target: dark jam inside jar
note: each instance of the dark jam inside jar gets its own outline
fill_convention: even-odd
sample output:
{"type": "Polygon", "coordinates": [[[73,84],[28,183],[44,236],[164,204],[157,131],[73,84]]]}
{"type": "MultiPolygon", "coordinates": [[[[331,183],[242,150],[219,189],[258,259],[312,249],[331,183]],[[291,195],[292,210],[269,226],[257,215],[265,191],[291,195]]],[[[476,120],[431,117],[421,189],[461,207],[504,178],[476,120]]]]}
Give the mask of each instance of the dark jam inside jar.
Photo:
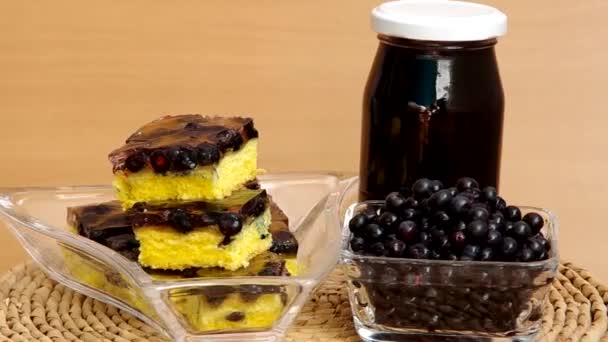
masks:
{"type": "Polygon", "coordinates": [[[436,42],[412,40],[379,35],[380,43],[365,90],[363,112],[360,175],[360,196],[362,200],[384,198],[389,192],[408,187],[417,179],[424,177],[441,180],[444,184],[454,184],[458,178],[465,176],[476,178],[482,186],[489,185],[498,186],[500,166],[504,103],[503,92],[494,49],[496,39],[466,42],[436,42]]]}

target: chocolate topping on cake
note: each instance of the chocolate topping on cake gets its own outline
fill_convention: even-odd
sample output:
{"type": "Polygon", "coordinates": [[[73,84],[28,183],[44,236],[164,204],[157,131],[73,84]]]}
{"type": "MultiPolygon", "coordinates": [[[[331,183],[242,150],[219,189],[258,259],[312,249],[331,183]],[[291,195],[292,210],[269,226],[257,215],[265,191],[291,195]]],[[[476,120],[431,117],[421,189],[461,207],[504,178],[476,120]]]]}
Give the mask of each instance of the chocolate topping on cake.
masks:
{"type": "Polygon", "coordinates": [[[167,171],[174,171],[181,172],[193,169],[198,165],[206,166],[217,162],[221,156],[220,154],[232,150],[238,150],[247,141],[257,137],[258,133],[251,118],[235,117],[204,116],[196,114],[184,114],[186,115],[166,116],[146,124],[139,129],[128,138],[123,146],[110,153],[109,158],[113,165],[114,172],[123,170],[136,173],[148,165],[157,173],[163,173],[167,171]]]}

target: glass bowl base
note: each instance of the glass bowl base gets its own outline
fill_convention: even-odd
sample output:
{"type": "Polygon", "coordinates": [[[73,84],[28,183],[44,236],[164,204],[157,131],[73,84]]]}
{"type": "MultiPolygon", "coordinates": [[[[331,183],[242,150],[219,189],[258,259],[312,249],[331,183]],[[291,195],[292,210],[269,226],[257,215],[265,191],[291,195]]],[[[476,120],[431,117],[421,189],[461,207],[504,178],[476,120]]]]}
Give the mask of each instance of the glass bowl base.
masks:
{"type": "Polygon", "coordinates": [[[427,332],[404,332],[380,330],[365,325],[355,317],[353,317],[355,329],[363,341],[368,342],[394,342],[398,341],[419,342],[534,342],[537,333],[508,337],[496,337],[465,335],[452,335],[438,334],[427,332]]]}

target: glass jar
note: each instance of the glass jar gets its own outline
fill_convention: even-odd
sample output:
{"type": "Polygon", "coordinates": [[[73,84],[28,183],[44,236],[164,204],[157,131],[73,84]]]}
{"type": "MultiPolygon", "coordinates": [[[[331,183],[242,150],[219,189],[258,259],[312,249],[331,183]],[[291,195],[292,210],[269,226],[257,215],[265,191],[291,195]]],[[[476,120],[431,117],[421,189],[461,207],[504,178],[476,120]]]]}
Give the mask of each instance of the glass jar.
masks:
{"type": "Polygon", "coordinates": [[[465,2],[441,0],[403,0],[384,3],[372,11],[372,25],[380,41],[364,93],[360,171],[360,199],[383,199],[389,192],[410,187],[415,180],[423,177],[439,180],[445,184],[454,184],[458,178],[465,176],[477,179],[481,186],[498,186],[500,170],[504,103],[503,91],[494,49],[496,38],[506,33],[506,16],[492,7],[465,2]]]}

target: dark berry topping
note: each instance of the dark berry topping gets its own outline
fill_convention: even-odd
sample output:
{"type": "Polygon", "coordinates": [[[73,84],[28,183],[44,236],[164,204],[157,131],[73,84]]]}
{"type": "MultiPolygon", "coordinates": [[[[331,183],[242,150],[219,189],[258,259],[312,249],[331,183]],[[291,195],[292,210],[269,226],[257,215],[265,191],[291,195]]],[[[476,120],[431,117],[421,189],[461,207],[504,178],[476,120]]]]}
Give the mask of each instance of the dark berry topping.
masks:
{"type": "Polygon", "coordinates": [[[385,248],[387,251],[389,256],[394,257],[402,257],[406,248],[406,244],[403,242],[399,240],[392,240],[385,243],[385,248]]]}
{"type": "Polygon", "coordinates": [[[518,249],[518,245],[516,240],[510,237],[507,237],[503,239],[503,241],[502,246],[500,252],[501,250],[501,255],[505,258],[509,259],[515,256],[515,252],[516,253],[518,249]]]}
{"type": "Polygon", "coordinates": [[[479,188],[479,185],[475,179],[467,177],[463,177],[458,180],[456,184],[456,188],[461,192],[474,188],[479,188]]]}
{"type": "Polygon", "coordinates": [[[156,173],[163,173],[167,172],[170,168],[170,162],[167,156],[164,151],[160,150],[156,150],[151,153],[150,158],[150,162],[153,168],[156,173]]]}
{"type": "Polygon", "coordinates": [[[513,222],[516,222],[521,220],[521,212],[519,208],[515,206],[507,206],[504,210],[504,215],[506,220],[513,222]]]}
{"type": "Polygon", "coordinates": [[[297,240],[293,234],[289,231],[281,230],[282,231],[272,232],[272,243],[270,251],[274,253],[287,254],[293,254],[297,253],[299,245],[297,240]]]}
{"type": "Polygon", "coordinates": [[[486,244],[490,247],[495,248],[501,246],[503,241],[503,237],[501,233],[497,230],[490,230],[488,233],[487,238],[487,242],[486,244]]]}
{"type": "Polygon", "coordinates": [[[489,214],[488,210],[482,207],[481,207],[476,206],[471,208],[468,212],[469,220],[473,221],[476,220],[480,220],[484,221],[488,220],[489,214]]]}
{"type": "Polygon", "coordinates": [[[407,220],[409,221],[404,221],[400,223],[397,229],[397,237],[403,241],[408,242],[414,240],[417,236],[418,232],[416,227],[416,223],[413,221],[411,221],[407,220]]]}
{"type": "Polygon", "coordinates": [[[466,232],[467,232],[467,236],[472,238],[473,240],[478,241],[485,241],[487,238],[488,232],[488,228],[487,223],[481,220],[475,220],[468,224],[466,232]]]}
{"type": "Polygon", "coordinates": [[[232,312],[226,316],[226,320],[229,321],[234,322],[238,322],[244,320],[246,316],[244,312],[239,311],[235,311],[233,312],[232,312]]]}
{"type": "Polygon", "coordinates": [[[387,255],[387,251],[383,243],[381,242],[376,242],[371,245],[369,250],[373,255],[378,256],[383,256],[387,255]]]}
{"type": "Polygon", "coordinates": [[[537,214],[539,213],[529,212],[531,213],[527,213],[523,218],[523,221],[527,223],[531,228],[534,235],[538,234],[541,230],[544,225],[544,220],[541,215],[537,214]]]}
{"type": "Polygon", "coordinates": [[[137,172],[141,170],[146,164],[146,157],[144,153],[135,153],[131,155],[125,160],[125,166],[128,171],[133,172],[137,172]]]}
{"type": "Polygon", "coordinates": [[[392,230],[398,223],[399,217],[395,214],[391,212],[385,212],[379,216],[378,222],[384,227],[384,228],[388,230],[392,230]]]}
{"type": "Polygon", "coordinates": [[[480,255],[479,260],[484,261],[492,261],[494,258],[494,250],[491,248],[490,248],[487,247],[482,249],[480,255]]]}
{"type": "Polygon", "coordinates": [[[244,216],[249,216],[256,217],[262,214],[266,210],[268,201],[266,196],[265,195],[259,195],[245,203],[241,209],[240,208],[240,213],[244,216]]]}
{"type": "Polygon", "coordinates": [[[196,150],[196,159],[199,165],[204,166],[211,165],[218,162],[220,159],[220,151],[217,146],[207,143],[203,143],[198,146],[196,150]]]}
{"type": "Polygon", "coordinates": [[[220,215],[218,220],[218,224],[220,232],[225,236],[230,237],[228,236],[233,236],[237,234],[241,231],[243,222],[242,223],[242,218],[240,215],[233,213],[224,213],[220,215]]]}
{"type": "Polygon", "coordinates": [[[354,252],[359,252],[364,250],[365,248],[365,241],[363,238],[354,236],[351,240],[350,243],[351,250],[354,252]]]}
{"type": "Polygon", "coordinates": [[[429,259],[431,255],[431,251],[430,250],[425,244],[419,243],[414,245],[413,245],[408,248],[407,253],[408,257],[415,259],[429,259]]]}
{"type": "Polygon", "coordinates": [[[449,204],[453,197],[450,192],[449,190],[441,190],[437,192],[436,192],[429,198],[428,203],[429,207],[433,210],[437,210],[445,207],[449,204]]]}
{"type": "Polygon", "coordinates": [[[513,223],[513,227],[510,231],[510,235],[516,239],[517,240],[522,241],[527,240],[531,235],[532,237],[532,231],[530,227],[526,222],[522,221],[518,221],[518,222],[513,223]]]}
{"type": "Polygon", "coordinates": [[[236,130],[230,129],[226,129],[217,134],[218,144],[221,151],[225,151],[230,149],[237,150],[242,146],[243,140],[240,134],[236,130]]]}
{"type": "Polygon", "coordinates": [[[169,211],[167,218],[169,225],[176,229],[180,230],[182,232],[188,232],[193,229],[192,222],[188,213],[183,210],[184,209],[173,209],[169,211]]]}
{"type": "Polygon", "coordinates": [[[352,233],[358,236],[362,234],[364,227],[367,225],[368,221],[368,217],[363,214],[356,214],[349,222],[349,228],[352,233]]]}
{"type": "Polygon", "coordinates": [[[414,195],[415,198],[420,199],[428,198],[431,195],[432,191],[432,181],[428,179],[424,178],[416,181],[412,187],[412,191],[414,195]]]}
{"type": "Polygon", "coordinates": [[[371,241],[373,241],[377,240],[382,236],[384,232],[381,226],[375,223],[370,223],[365,226],[365,227],[363,231],[363,236],[371,241]]]}
{"type": "Polygon", "coordinates": [[[385,200],[386,204],[386,208],[390,211],[395,212],[401,212],[405,207],[406,201],[405,197],[398,192],[392,192],[387,196],[385,200]]]}
{"type": "Polygon", "coordinates": [[[170,154],[173,168],[177,171],[182,171],[191,170],[197,167],[197,159],[195,154],[192,150],[183,148],[178,149],[173,149],[170,154]]]}
{"type": "Polygon", "coordinates": [[[491,186],[486,186],[488,187],[483,188],[481,192],[481,199],[486,202],[489,203],[495,203],[496,199],[497,199],[498,193],[496,188],[491,186]]]}

